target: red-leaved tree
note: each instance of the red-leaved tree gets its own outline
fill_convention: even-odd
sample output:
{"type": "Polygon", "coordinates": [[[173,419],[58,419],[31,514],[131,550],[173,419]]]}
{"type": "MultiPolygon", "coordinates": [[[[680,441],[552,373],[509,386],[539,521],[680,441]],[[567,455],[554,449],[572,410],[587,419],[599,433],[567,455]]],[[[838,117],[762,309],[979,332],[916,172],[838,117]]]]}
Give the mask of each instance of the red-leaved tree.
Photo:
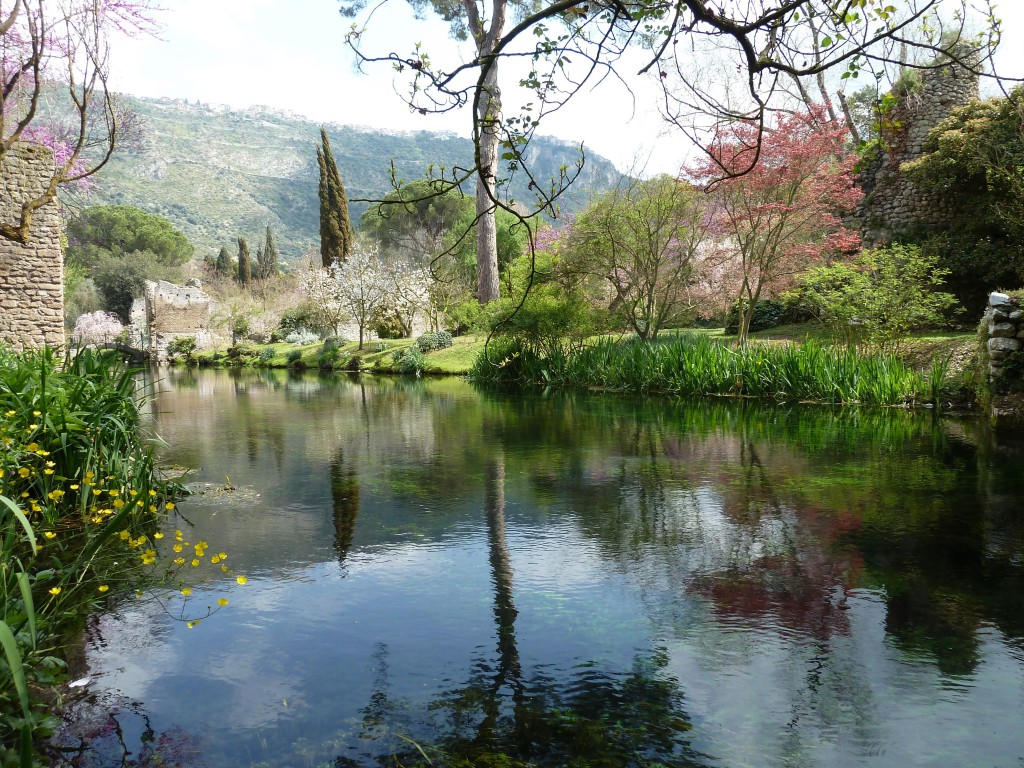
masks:
{"type": "Polygon", "coordinates": [[[735,252],[739,305],[739,342],[745,344],[756,304],[766,290],[780,290],[795,275],[826,254],[848,252],[859,247],[860,234],[844,227],[840,217],[857,203],[862,193],[855,185],[853,169],[856,157],[846,149],[847,131],[842,122],[830,120],[824,106],[811,105],[806,112],[780,116],[759,138],[757,125],[741,121],[718,130],[702,160],[682,170],[683,179],[709,188],[713,198],[712,213],[723,237],[730,241],[735,252]]]}

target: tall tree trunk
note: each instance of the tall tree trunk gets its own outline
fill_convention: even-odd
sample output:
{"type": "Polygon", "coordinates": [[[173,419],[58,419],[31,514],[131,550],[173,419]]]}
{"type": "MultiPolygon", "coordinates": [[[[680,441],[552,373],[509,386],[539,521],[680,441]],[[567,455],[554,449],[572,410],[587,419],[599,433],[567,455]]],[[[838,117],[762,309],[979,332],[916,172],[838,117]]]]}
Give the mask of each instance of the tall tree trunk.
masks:
{"type": "Polygon", "coordinates": [[[478,299],[481,304],[486,304],[499,298],[500,293],[497,257],[497,239],[495,195],[501,113],[500,93],[497,82],[497,63],[493,62],[484,81],[484,91],[480,96],[478,107],[479,141],[479,163],[476,194],[477,226],[477,271],[478,299]]]}

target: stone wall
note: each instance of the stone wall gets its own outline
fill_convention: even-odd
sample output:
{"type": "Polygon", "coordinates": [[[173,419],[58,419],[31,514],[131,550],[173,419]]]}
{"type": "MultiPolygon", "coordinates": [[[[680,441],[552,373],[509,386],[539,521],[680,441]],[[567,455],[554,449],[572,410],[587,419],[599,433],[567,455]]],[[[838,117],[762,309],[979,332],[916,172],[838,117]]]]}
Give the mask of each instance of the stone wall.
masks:
{"type": "Polygon", "coordinates": [[[191,281],[183,287],[165,281],[147,282],[145,296],[140,306],[133,307],[133,321],[136,317],[141,323],[142,348],[146,349],[157,360],[166,357],[167,344],[179,337],[188,336],[196,338],[199,349],[223,341],[215,326],[215,316],[219,305],[203,291],[198,281],[191,281]]]}
{"type": "MultiPolygon", "coordinates": [[[[65,343],[63,293],[63,257],[61,247],[61,218],[57,202],[53,201],[33,212],[29,244],[25,245],[0,238],[0,339],[20,349],[47,345],[59,346],[65,343]]],[[[51,150],[37,145],[20,144],[0,156],[0,220],[16,226],[22,202],[40,195],[50,180],[54,170],[51,150]]]]}
{"type": "Polygon", "coordinates": [[[981,356],[985,369],[991,416],[996,423],[1024,426],[1024,311],[1021,300],[1017,296],[1000,293],[993,293],[989,295],[988,305],[981,328],[984,345],[981,356]]]}
{"type": "Polygon", "coordinates": [[[978,97],[978,76],[959,67],[945,66],[939,68],[919,70],[920,87],[901,94],[896,105],[887,117],[888,128],[883,131],[883,149],[860,173],[859,183],[866,193],[859,214],[866,244],[873,246],[890,242],[895,234],[914,229],[917,225],[941,222],[948,211],[948,204],[940,190],[922,189],[900,172],[901,164],[919,158],[930,131],[951,114],[953,110],[978,97]]]}

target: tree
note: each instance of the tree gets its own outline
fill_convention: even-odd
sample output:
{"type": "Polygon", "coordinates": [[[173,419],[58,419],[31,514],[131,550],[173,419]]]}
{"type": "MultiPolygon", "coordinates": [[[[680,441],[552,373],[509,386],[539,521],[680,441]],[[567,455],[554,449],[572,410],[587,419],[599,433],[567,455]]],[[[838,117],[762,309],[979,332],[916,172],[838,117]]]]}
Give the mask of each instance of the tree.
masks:
{"type": "Polygon", "coordinates": [[[326,268],[321,265],[315,251],[311,248],[307,255],[306,269],[301,280],[300,287],[307,300],[303,306],[307,306],[318,328],[308,328],[315,331],[328,330],[335,336],[339,336],[341,326],[349,317],[347,308],[338,300],[334,277],[330,268],[326,268]]]}
{"type": "Polygon", "coordinates": [[[957,303],[953,295],[939,290],[950,270],[939,268],[937,255],[924,253],[915,246],[895,245],[865,252],[849,263],[840,262],[814,268],[802,276],[800,297],[815,307],[823,320],[832,325],[835,332],[852,344],[858,335],[884,349],[897,350],[912,330],[940,325],[944,322],[944,314],[955,307],[957,303]]]}
{"type": "Polygon", "coordinates": [[[662,328],[681,324],[690,317],[700,301],[706,298],[711,264],[717,251],[711,217],[707,215],[706,202],[697,190],[668,176],[661,176],[645,181],[629,180],[605,195],[577,217],[564,237],[563,268],[602,282],[612,290],[612,306],[642,340],[654,339],[662,328]]]}
{"type": "Polygon", "coordinates": [[[973,102],[956,110],[931,131],[919,159],[905,164],[900,169],[922,188],[941,195],[943,203],[941,219],[923,226],[919,232],[904,233],[904,238],[921,243],[924,249],[939,253],[943,264],[951,270],[949,281],[963,301],[978,309],[990,290],[1020,285],[1024,282],[1024,257],[1019,246],[1024,238],[1024,108],[1024,87],[1016,87],[1008,97],[973,102]]]}
{"type": "MultiPolygon", "coordinates": [[[[522,217],[548,210],[577,174],[567,169],[549,184],[539,183],[530,172],[528,142],[546,114],[559,109],[593,77],[601,79],[611,73],[616,62],[629,46],[641,46],[649,58],[640,73],[655,72],[665,87],[665,107],[672,122],[695,138],[698,134],[690,119],[713,125],[741,119],[756,129],[752,137],[759,144],[767,110],[785,93],[779,88],[782,77],[803,78],[845,67],[844,77],[854,77],[874,63],[893,60],[893,47],[932,48],[949,32],[941,17],[929,18],[941,0],[906,0],[898,5],[879,0],[785,0],[751,0],[739,3],[713,3],[708,0],[626,0],[589,4],[573,0],[530,2],[523,0],[408,0],[417,12],[432,10],[451,25],[452,36],[460,40],[472,39],[474,55],[449,69],[439,68],[421,44],[408,54],[371,55],[360,49],[362,30],[355,24],[347,39],[360,64],[384,61],[408,82],[408,105],[424,114],[472,105],[472,135],[476,150],[474,167],[465,171],[453,169],[446,181],[452,188],[476,176],[478,233],[477,262],[478,297],[482,303],[498,297],[494,211],[504,209],[522,217]],[[498,77],[499,61],[510,56],[531,62],[531,70],[518,84],[531,95],[520,114],[503,119],[498,77]],[[500,174],[525,173],[536,196],[534,209],[525,215],[499,194],[500,174]],[[719,53],[729,80],[723,88],[710,86],[692,74],[708,57],[694,51],[703,41],[719,53]],[[927,19],[935,33],[922,41],[911,34],[915,25],[927,19]],[[508,31],[503,28],[511,10],[517,21],[508,31]],[[741,83],[742,103],[735,102],[735,82],[741,83]]],[[[972,16],[968,0],[945,1],[956,29],[961,31],[972,16]]],[[[366,7],[366,0],[341,0],[341,14],[354,18],[366,7]]],[[[989,23],[991,45],[999,38],[988,3],[982,13],[989,23]]],[[[757,150],[748,154],[746,166],[729,168],[729,173],[744,173],[758,161],[757,150]]]]}
{"type": "Polygon", "coordinates": [[[321,146],[316,146],[316,153],[320,174],[319,190],[320,210],[320,227],[322,264],[325,268],[346,260],[353,247],[353,235],[350,222],[347,197],[338,168],[334,159],[326,130],[321,126],[321,146]]]}
{"type": "Polygon", "coordinates": [[[154,29],[149,0],[127,0],[99,3],[88,0],[67,0],[56,5],[42,0],[14,0],[0,8],[0,99],[0,163],[19,141],[33,142],[49,146],[54,152],[54,170],[41,192],[23,201],[13,220],[0,222],[0,237],[22,243],[28,242],[33,212],[54,200],[60,184],[81,182],[105,166],[117,145],[138,131],[133,115],[108,88],[108,38],[111,31],[133,34],[154,29]],[[44,118],[40,105],[63,91],[67,120],[44,118]]]}
{"type": "Polygon", "coordinates": [[[239,236],[238,241],[238,259],[236,280],[242,287],[251,287],[252,274],[248,244],[245,238],[239,236]]]}
{"type": "Polygon", "coordinates": [[[365,328],[369,326],[377,312],[386,306],[392,298],[392,287],[375,249],[364,246],[353,249],[345,261],[332,265],[331,272],[334,299],[342,310],[357,324],[359,336],[359,348],[363,349],[365,328]]]}
{"type": "Polygon", "coordinates": [[[91,269],[91,274],[105,309],[117,315],[123,324],[129,324],[131,308],[134,300],[142,295],[147,281],[167,280],[174,281],[180,276],[180,269],[161,262],[155,254],[144,250],[118,255],[109,253],[102,255],[91,269]]]}
{"type": "Polygon", "coordinates": [[[215,270],[218,275],[229,275],[232,269],[232,260],[226,247],[227,246],[222,246],[215,263],[215,270]]]}
{"type": "Polygon", "coordinates": [[[433,260],[441,255],[451,245],[446,239],[460,221],[473,218],[473,201],[459,190],[434,184],[425,179],[419,179],[389,193],[378,203],[367,208],[360,218],[362,229],[380,243],[382,250],[412,261],[433,260]],[[433,194],[440,189],[440,194],[433,194]]]}
{"type": "Polygon", "coordinates": [[[781,290],[787,281],[825,253],[848,252],[861,242],[858,234],[842,226],[841,214],[852,209],[862,194],[852,179],[855,157],[843,154],[847,132],[841,121],[830,121],[822,106],[812,106],[808,112],[780,116],[771,127],[763,128],[748,121],[737,122],[719,131],[706,151],[708,156],[683,171],[685,179],[700,185],[713,184],[711,210],[714,224],[735,250],[740,310],[739,341],[745,344],[755,306],[766,288],[781,290]]]}
{"type": "Polygon", "coordinates": [[[400,325],[403,338],[411,337],[416,314],[429,311],[432,299],[431,288],[432,280],[428,269],[409,264],[397,259],[382,263],[383,275],[388,287],[389,298],[386,310],[400,325]]]}
{"type": "Polygon", "coordinates": [[[278,254],[276,245],[270,225],[268,225],[266,229],[265,241],[259,253],[258,264],[258,278],[265,280],[279,275],[278,260],[278,254]]]}
{"type": "Polygon", "coordinates": [[[138,251],[146,251],[154,255],[161,264],[172,267],[180,266],[193,257],[194,247],[182,233],[167,219],[130,206],[97,206],[86,209],[68,224],[68,246],[67,251],[69,260],[85,266],[92,266],[103,255],[121,255],[138,251]]]}

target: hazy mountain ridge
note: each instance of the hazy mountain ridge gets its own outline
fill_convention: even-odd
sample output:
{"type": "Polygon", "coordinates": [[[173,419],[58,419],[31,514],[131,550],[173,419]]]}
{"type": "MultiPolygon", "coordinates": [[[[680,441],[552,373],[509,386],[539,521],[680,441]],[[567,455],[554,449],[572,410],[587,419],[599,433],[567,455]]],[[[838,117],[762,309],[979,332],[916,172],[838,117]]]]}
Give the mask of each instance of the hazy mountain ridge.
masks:
{"type": "MultiPolygon", "coordinates": [[[[135,152],[119,151],[97,177],[99,187],[84,205],[130,204],[169,219],[195,243],[198,257],[215,254],[223,244],[232,247],[236,237],[245,235],[253,246],[260,241],[267,223],[273,227],[283,259],[295,259],[319,238],[318,172],[314,148],[319,139],[319,124],[302,117],[264,107],[234,110],[167,99],[130,99],[145,124],[144,149],[135,152]]],[[[468,166],[472,157],[471,141],[449,133],[378,131],[367,128],[327,124],[328,134],[350,199],[381,197],[391,190],[390,166],[392,158],[399,178],[409,181],[423,177],[429,166],[468,166]]],[[[614,184],[622,176],[607,159],[588,153],[583,172],[561,203],[564,210],[573,211],[584,205],[593,193],[614,184]]],[[[571,143],[540,136],[531,145],[532,166],[542,188],[563,164],[572,168],[579,154],[571,143]]],[[[522,173],[512,178],[511,198],[525,202],[532,200],[522,173]]],[[[350,205],[355,220],[368,204],[355,202],[350,205]]]]}

